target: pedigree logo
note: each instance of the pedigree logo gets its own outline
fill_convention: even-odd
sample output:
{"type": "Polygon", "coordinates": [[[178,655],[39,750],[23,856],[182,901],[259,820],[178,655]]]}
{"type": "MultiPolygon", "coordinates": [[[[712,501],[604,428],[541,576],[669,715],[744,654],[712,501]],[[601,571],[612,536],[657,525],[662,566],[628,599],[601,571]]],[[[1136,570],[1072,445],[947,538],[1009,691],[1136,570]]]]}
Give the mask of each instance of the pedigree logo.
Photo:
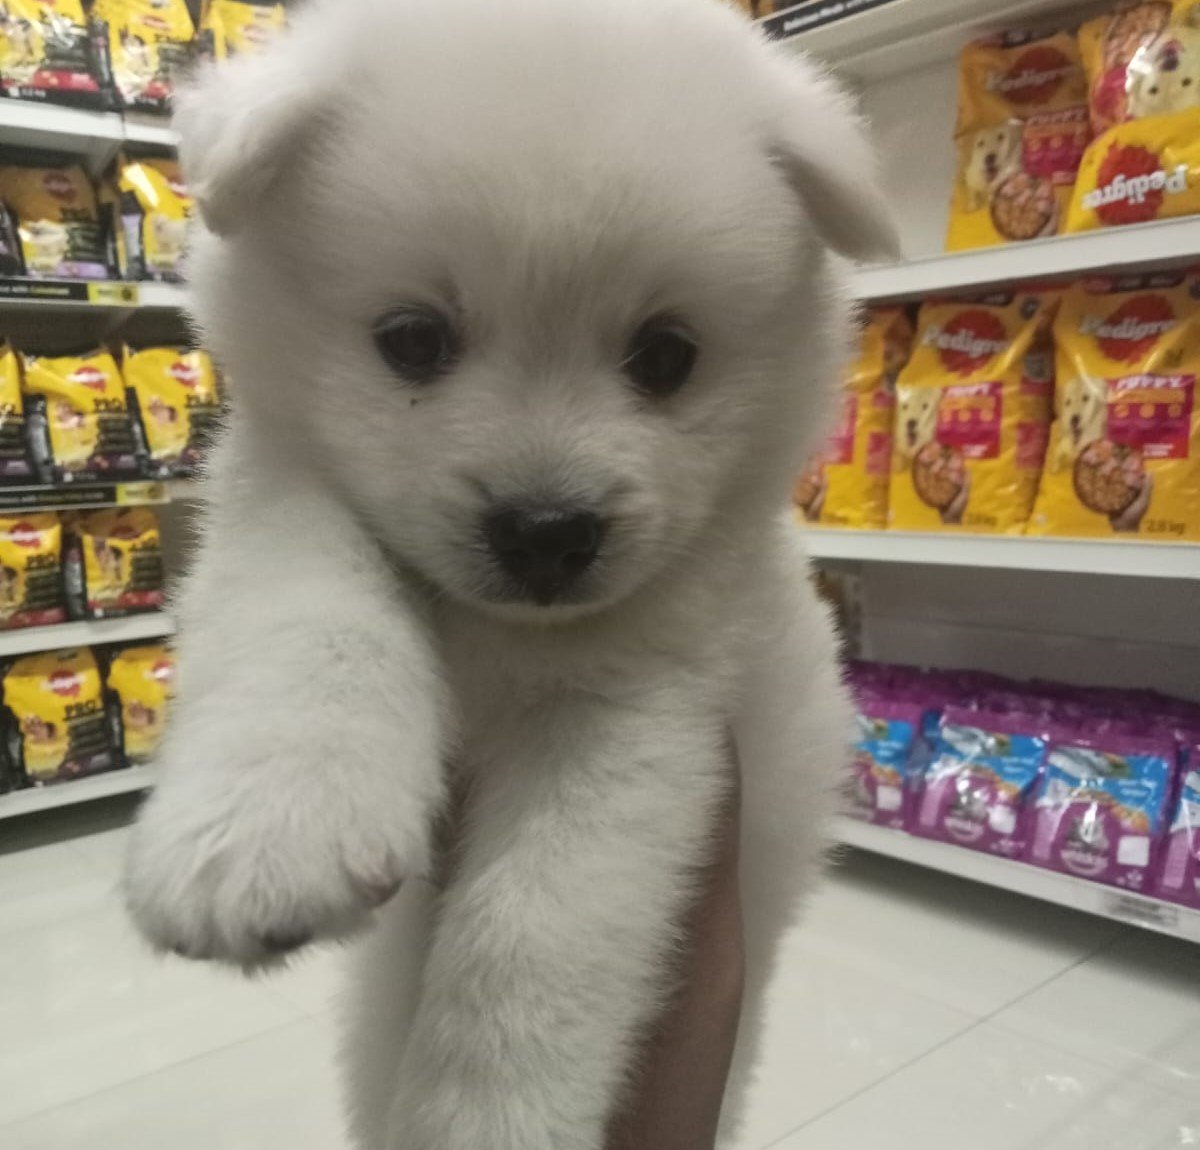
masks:
{"type": "Polygon", "coordinates": [[[79,673],[71,671],[59,670],[51,674],[48,681],[50,689],[59,696],[70,698],[77,697],[80,693],[83,680],[79,673]]]}
{"type": "Polygon", "coordinates": [[[965,376],[981,368],[992,358],[1008,350],[1010,342],[1002,322],[992,313],[981,310],[965,310],[956,314],[943,327],[931,326],[925,333],[923,343],[936,349],[944,368],[958,375],[965,376]]]}
{"type": "Polygon", "coordinates": [[[19,547],[29,549],[37,547],[41,540],[41,532],[27,522],[20,522],[13,527],[8,534],[12,542],[19,547]]]}
{"type": "Polygon", "coordinates": [[[1043,45],[1021,53],[1007,72],[989,74],[986,83],[987,89],[1001,94],[1014,104],[1033,105],[1047,103],[1075,69],[1075,65],[1058,49],[1043,45]]]}
{"type": "Polygon", "coordinates": [[[168,368],[168,375],[184,387],[195,390],[200,379],[200,373],[197,368],[183,361],[177,361],[168,368]]]}
{"type": "Polygon", "coordinates": [[[89,365],[85,365],[72,372],[69,378],[70,382],[98,391],[104,390],[107,379],[106,374],[98,369],[89,365]]]}
{"type": "Polygon", "coordinates": [[[1159,338],[1175,326],[1176,318],[1169,301],[1162,295],[1147,294],[1132,297],[1106,317],[1087,315],[1080,321],[1080,333],[1086,336],[1094,337],[1100,350],[1105,357],[1116,362],[1133,363],[1144,359],[1153,349],[1159,338]]]}

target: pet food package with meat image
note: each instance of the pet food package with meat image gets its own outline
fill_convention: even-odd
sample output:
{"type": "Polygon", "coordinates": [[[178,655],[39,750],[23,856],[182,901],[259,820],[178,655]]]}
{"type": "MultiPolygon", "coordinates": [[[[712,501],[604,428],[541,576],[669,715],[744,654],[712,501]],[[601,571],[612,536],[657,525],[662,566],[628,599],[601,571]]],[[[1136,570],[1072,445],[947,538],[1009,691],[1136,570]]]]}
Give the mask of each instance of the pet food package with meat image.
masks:
{"type": "Polygon", "coordinates": [[[281,34],[286,26],[286,10],[283,4],[255,2],[251,0],[205,0],[201,21],[200,44],[202,53],[209,58],[222,61],[239,56],[261,52],[281,34]]]}
{"type": "Polygon", "coordinates": [[[185,275],[185,258],[193,211],[193,202],[183,181],[178,161],[167,158],[144,158],[122,163],[119,178],[119,224],[120,241],[118,248],[122,276],[127,279],[181,282],[185,275]]]}
{"type": "Polygon", "coordinates": [[[139,429],[145,440],[142,453],[148,459],[150,473],[154,478],[187,477],[194,475],[220,425],[221,411],[217,374],[211,358],[205,351],[173,347],[154,347],[138,350],[125,347],[123,363],[123,373],[128,393],[129,407],[137,418],[135,429],[139,429]]]}
{"type": "Polygon", "coordinates": [[[1177,751],[1171,739],[1153,735],[1112,734],[1080,735],[1053,731],[1044,775],[1035,803],[1029,860],[1049,869],[1140,892],[1151,890],[1157,844],[1165,826],[1177,751]]]}
{"type": "Polygon", "coordinates": [[[177,80],[192,58],[195,29],[185,0],[96,0],[92,10],[92,21],[107,34],[113,79],[124,108],[158,113],[169,111],[177,80]]]}
{"type": "Polygon", "coordinates": [[[888,491],[890,477],[896,379],[908,357],[912,340],[912,326],[902,308],[892,307],[870,310],[860,337],[860,350],[845,379],[838,428],[795,483],[794,500],[807,521],[827,525],[878,529],[886,526],[888,491]]]}
{"type": "Polygon", "coordinates": [[[113,105],[112,80],[106,40],[103,33],[90,25],[81,0],[4,0],[0,5],[0,85],[7,96],[93,109],[106,109],[113,105]]]}
{"type": "Polygon", "coordinates": [[[3,702],[10,718],[7,728],[9,758],[30,785],[47,785],[109,770],[118,765],[110,740],[110,728],[99,668],[92,652],[86,648],[42,653],[15,659],[4,673],[3,702]]]}
{"type": "Polygon", "coordinates": [[[107,683],[117,705],[111,711],[116,723],[114,744],[122,749],[127,763],[133,765],[152,761],[159,748],[164,731],[168,706],[174,694],[175,660],[169,648],[160,644],[123,648],[113,654],[108,664],[107,683]]]}
{"type": "Polygon", "coordinates": [[[26,415],[31,453],[41,482],[52,483],[87,481],[138,474],[139,468],[134,431],[126,404],[125,387],[115,360],[107,350],[100,349],[85,355],[60,357],[25,356],[23,373],[26,415]]]}
{"type": "Polygon", "coordinates": [[[1200,744],[1190,749],[1174,814],[1162,853],[1162,863],[1158,894],[1162,898],[1200,909],[1200,744]]]}
{"type": "Polygon", "coordinates": [[[1075,38],[1064,31],[1047,35],[1003,34],[968,44],[960,57],[958,111],[955,135],[957,162],[947,237],[948,250],[976,248],[1055,234],[1061,230],[1078,168],[1090,135],[1085,78],[1075,38]]]}
{"type": "Polygon", "coordinates": [[[915,834],[1010,858],[1019,858],[1024,852],[1031,801],[1046,754],[1046,738],[1030,732],[1038,725],[1032,716],[949,707],[944,714],[932,760],[926,771],[921,796],[911,828],[915,834]]]}
{"type": "Polygon", "coordinates": [[[1196,394],[1200,367],[1200,276],[1176,273],[1118,279],[1092,278],[1071,287],[1065,295],[1054,329],[1057,352],[1056,414],[1039,495],[1029,527],[1030,533],[1088,537],[1133,534],[1156,540],[1200,539],[1200,397],[1196,394]]]}
{"type": "Polygon", "coordinates": [[[1056,292],[1029,291],[950,301],[931,301],[920,308],[914,351],[898,382],[889,513],[889,527],[917,531],[962,527],[976,532],[1021,533],[1032,506],[1045,451],[1052,408],[1053,361],[1048,334],[1059,299],[1056,292]]]}
{"type": "Polygon", "coordinates": [[[68,520],[64,564],[68,608],[73,619],[93,619],[108,618],[161,609],[164,601],[164,569],[158,520],[153,511],[143,506],[100,510],[77,514],[68,520]]]}
{"type": "Polygon", "coordinates": [[[42,278],[107,279],[110,274],[108,245],[95,192],[89,179],[80,166],[0,166],[0,197],[13,220],[19,245],[23,274],[42,278]]]}
{"type": "Polygon", "coordinates": [[[1200,212],[1200,13],[1194,0],[1150,0],[1144,3],[1126,4],[1083,25],[1078,36],[1089,83],[1091,121],[1096,134],[1081,163],[1066,228],[1073,232],[1174,217],[1200,212]]]}
{"type": "Polygon", "coordinates": [[[8,343],[0,343],[0,482],[28,483],[33,475],[33,469],[29,461],[22,391],[22,372],[20,356],[8,343]]]}
{"type": "Polygon", "coordinates": [[[919,771],[923,710],[917,702],[867,696],[859,699],[852,769],[849,814],[864,821],[897,829],[904,827],[914,769],[919,771]]]}
{"type": "Polygon", "coordinates": [[[9,629],[63,623],[67,618],[61,565],[62,551],[62,528],[58,517],[52,513],[0,517],[0,628],[9,629]]]}

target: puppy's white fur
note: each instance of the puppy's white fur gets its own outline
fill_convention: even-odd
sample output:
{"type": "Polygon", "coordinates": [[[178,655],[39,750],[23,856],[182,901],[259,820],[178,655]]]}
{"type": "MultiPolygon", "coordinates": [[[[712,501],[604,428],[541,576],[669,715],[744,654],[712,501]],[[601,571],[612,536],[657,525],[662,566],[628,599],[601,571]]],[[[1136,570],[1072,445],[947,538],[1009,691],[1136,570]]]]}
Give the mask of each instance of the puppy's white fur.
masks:
{"type": "Polygon", "coordinates": [[[727,786],[725,739],[732,730],[742,765],[748,1004],[725,1122],[732,1129],[776,942],[811,879],[849,726],[829,625],[784,522],[791,476],[826,428],[848,311],[825,246],[862,256],[891,243],[861,130],[836,91],[807,65],[764,43],[739,15],[703,0],[611,0],[584,7],[548,0],[343,0],[312,6],[280,47],[208,78],[181,111],[185,162],[209,226],[192,256],[198,309],[206,337],[233,378],[234,426],[215,458],[202,552],[183,596],[182,690],[157,789],[134,836],[126,890],[135,919],[157,945],[252,966],[311,936],[343,936],[364,925],[398,880],[431,874],[431,833],[449,779],[467,798],[447,884],[407,883],[363,945],[347,1047],[350,1101],[360,1143],[375,1150],[597,1150],[634,1062],[639,1036],[670,989],[672,949],[727,786]],[[478,528],[492,501],[595,505],[611,526],[571,605],[540,608],[506,600],[478,528]],[[436,305],[461,325],[464,346],[452,373],[427,386],[397,380],[373,349],[371,324],[390,307],[436,305]],[[687,322],[702,349],[693,377],[669,399],[640,397],[621,370],[629,338],[648,317],[665,313],[687,322]]]}

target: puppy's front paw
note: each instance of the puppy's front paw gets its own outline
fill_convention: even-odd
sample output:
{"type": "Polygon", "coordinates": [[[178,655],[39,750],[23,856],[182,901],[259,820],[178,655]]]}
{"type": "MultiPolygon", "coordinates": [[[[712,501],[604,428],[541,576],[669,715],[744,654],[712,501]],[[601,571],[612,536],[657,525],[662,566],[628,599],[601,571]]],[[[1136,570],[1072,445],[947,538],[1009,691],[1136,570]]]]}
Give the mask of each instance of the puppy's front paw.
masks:
{"type": "Polygon", "coordinates": [[[240,785],[223,771],[216,776],[232,785],[223,794],[197,787],[195,771],[172,789],[172,778],[150,799],[134,832],[126,865],[125,896],[132,918],[155,947],[188,957],[223,960],[248,968],[267,966],[313,940],[345,937],[366,926],[372,911],[396,893],[403,878],[419,876],[427,865],[428,842],[419,812],[397,808],[395,797],[326,788],[302,798],[283,785],[270,788],[240,785]]]}

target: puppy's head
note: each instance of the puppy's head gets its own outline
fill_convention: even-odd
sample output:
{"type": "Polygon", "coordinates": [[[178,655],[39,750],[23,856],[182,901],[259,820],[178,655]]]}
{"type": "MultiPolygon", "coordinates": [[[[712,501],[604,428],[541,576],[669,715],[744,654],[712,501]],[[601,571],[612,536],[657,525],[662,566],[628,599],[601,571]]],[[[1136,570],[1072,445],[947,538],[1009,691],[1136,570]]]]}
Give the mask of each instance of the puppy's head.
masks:
{"type": "Polygon", "coordinates": [[[770,46],[735,12],[696,0],[611,0],[591,6],[524,0],[500,7],[487,0],[341,0],[309,8],[290,35],[266,55],[213,72],[185,100],[179,116],[188,177],[207,225],[193,253],[198,309],[210,343],[232,372],[247,418],[314,459],[394,555],[453,597],[496,611],[550,618],[601,608],[631,593],[673,562],[705,563],[705,544],[730,524],[787,502],[790,475],[823,434],[847,320],[824,249],[865,257],[892,250],[891,225],[873,189],[869,148],[843,99],[814,69],[770,46]]]}

